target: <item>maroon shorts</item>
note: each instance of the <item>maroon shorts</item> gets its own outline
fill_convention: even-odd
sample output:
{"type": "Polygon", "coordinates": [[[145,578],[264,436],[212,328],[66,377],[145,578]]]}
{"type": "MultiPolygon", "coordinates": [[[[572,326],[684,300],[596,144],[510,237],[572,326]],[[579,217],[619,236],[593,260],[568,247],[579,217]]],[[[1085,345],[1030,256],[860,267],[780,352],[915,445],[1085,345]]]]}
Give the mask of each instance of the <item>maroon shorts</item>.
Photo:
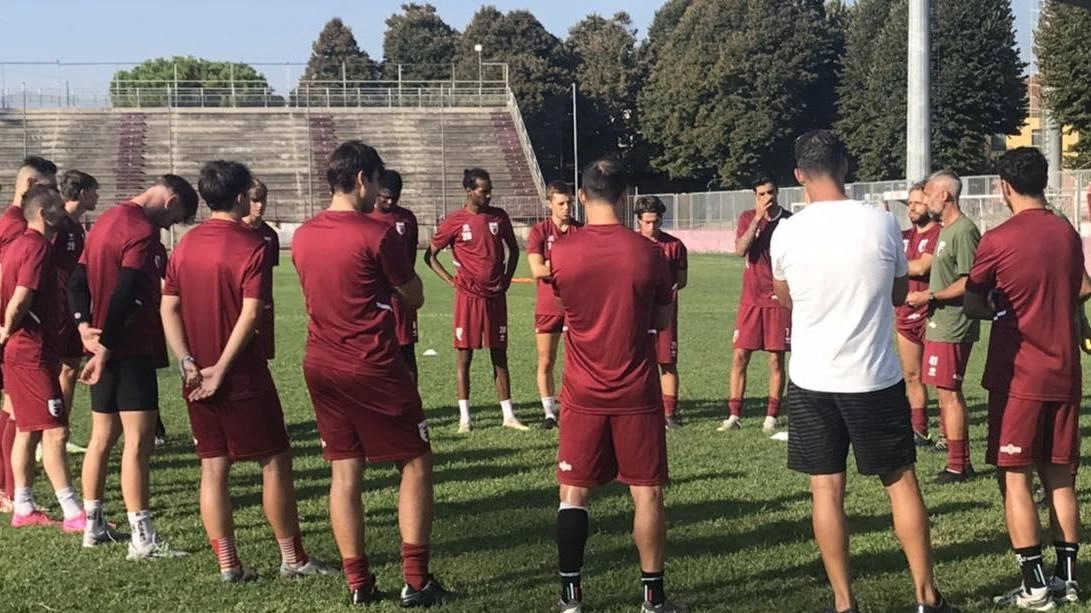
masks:
{"type": "Polygon", "coordinates": [[[1078,422],[1080,409],[1079,400],[1066,402],[1033,400],[1011,397],[1003,393],[990,392],[988,404],[988,437],[986,460],[989,464],[999,467],[1021,467],[1039,464],[1073,465],[1078,463],[1080,458],[1080,435],[1078,422]]]}
{"type": "Polygon", "coordinates": [[[535,334],[561,334],[564,330],[564,315],[549,315],[535,314],[535,334]]]}
{"type": "Polygon", "coordinates": [[[923,317],[916,320],[908,320],[896,319],[896,330],[899,335],[919,346],[924,346],[927,327],[927,319],[923,317]]]}
{"type": "Polygon", "coordinates": [[[459,349],[480,349],[484,347],[495,349],[507,348],[507,317],[506,298],[504,294],[489,299],[456,290],[455,294],[453,319],[454,337],[454,348],[459,349]]]}
{"type": "Polygon", "coordinates": [[[390,373],[370,374],[337,370],[304,363],[304,375],[314,407],[324,458],[329,461],[357,458],[365,458],[370,462],[406,461],[431,452],[428,427],[416,388],[406,367],[390,373]]]}
{"type": "Polygon", "coordinates": [[[233,461],[256,460],[276,455],[290,449],[290,443],[278,394],[274,388],[266,392],[244,399],[213,398],[205,401],[187,403],[191,429],[198,457],[202,459],[228,457],[233,461]]]}
{"type": "Polygon", "coordinates": [[[58,331],[58,355],[62,361],[81,359],[84,355],[84,347],[77,327],[71,318],[65,318],[58,331]]]}
{"type": "Polygon", "coordinates": [[[657,363],[663,365],[673,365],[677,363],[678,353],[678,332],[677,303],[675,303],[671,323],[666,329],[657,331],[656,336],[656,349],[657,363]]]}
{"type": "Polygon", "coordinates": [[[418,329],[418,317],[417,310],[405,307],[403,303],[395,297],[392,301],[392,305],[396,338],[399,346],[404,346],[416,344],[419,340],[418,329]]]}
{"type": "Polygon", "coordinates": [[[36,432],[68,426],[68,418],[59,383],[60,366],[28,366],[12,365],[4,363],[3,368],[6,387],[5,391],[10,397],[18,430],[24,432],[36,432]]]}
{"type": "Polygon", "coordinates": [[[780,307],[763,307],[739,305],[733,338],[734,348],[752,351],[760,350],[770,352],[779,352],[790,351],[791,323],[791,311],[780,307]]]}
{"type": "Polygon", "coordinates": [[[926,340],[924,346],[921,378],[924,385],[931,385],[941,389],[954,391],[961,389],[967,365],[973,348],[973,343],[954,343],[930,341],[926,340]]]}
{"type": "Polygon", "coordinates": [[[599,486],[615,480],[627,485],[640,486],[652,486],[665,485],[668,479],[666,441],[663,415],[661,411],[634,414],[610,415],[583,413],[567,409],[561,422],[559,438],[557,476],[559,484],[587,488],[599,486]]]}

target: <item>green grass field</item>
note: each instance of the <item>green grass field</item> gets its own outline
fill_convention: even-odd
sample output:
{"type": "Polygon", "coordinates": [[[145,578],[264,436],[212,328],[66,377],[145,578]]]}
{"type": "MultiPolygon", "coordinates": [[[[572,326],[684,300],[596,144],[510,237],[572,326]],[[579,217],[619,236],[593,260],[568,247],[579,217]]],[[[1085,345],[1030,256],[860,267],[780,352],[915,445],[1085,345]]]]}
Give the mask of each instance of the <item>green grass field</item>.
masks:
{"type": "MultiPolygon", "coordinates": [[[[667,493],[669,528],[668,594],[699,612],[820,612],[829,596],[811,531],[807,479],[786,469],[786,444],[766,439],[759,430],[766,384],[764,359],[752,364],[749,415],[743,430],[727,434],[713,431],[724,412],[731,332],[743,266],[736,257],[692,256],[689,288],[681,294],[681,409],[687,426],[668,436],[672,482],[667,493]]],[[[78,538],[53,530],[0,528],[0,611],[181,612],[308,612],[348,610],[342,575],[290,583],[275,578],[280,556],[260,509],[260,477],[255,464],[239,465],[235,471],[236,517],[241,558],[263,577],[248,585],[221,585],[197,513],[198,470],[173,369],[161,372],[163,417],[171,439],[154,457],[152,506],[160,530],[172,544],[194,554],[179,560],[142,563],[126,562],[124,545],[82,550],[78,538]]],[[[479,354],[473,371],[475,432],[469,437],[455,435],[454,356],[450,344],[450,291],[424,270],[427,302],[421,314],[422,351],[434,347],[438,357],[419,357],[423,397],[432,427],[437,500],[432,569],[464,598],[441,609],[456,612],[544,612],[552,609],[557,595],[553,525],[557,504],[554,470],[556,431],[515,432],[501,428],[486,353],[479,354]]],[[[943,457],[929,453],[920,458],[941,589],[965,612],[993,611],[991,596],[1014,586],[1019,573],[1007,542],[993,471],[983,464],[984,398],[979,381],[985,354],[983,343],[974,352],[966,391],[972,414],[972,456],[982,477],[963,486],[933,486],[930,476],[943,467],[943,457]]],[[[277,273],[278,358],[273,366],[294,442],[296,477],[305,541],[311,555],[330,562],[339,559],[326,520],[327,467],[323,462],[300,367],[306,318],[293,269],[284,265],[277,273]]],[[[901,610],[913,600],[905,563],[892,532],[885,494],[876,479],[851,477],[847,505],[853,535],[853,564],[862,610],[875,613],[901,610]]],[[[631,513],[626,490],[615,485],[601,490],[593,503],[584,584],[588,612],[609,613],[638,610],[640,596],[636,555],[629,535],[631,513]]],[[[381,588],[391,592],[401,587],[396,510],[396,471],[380,465],[366,474],[369,554],[381,588]]],[[[542,418],[534,382],[533,285],[516,284],[509,295],[511,364],[517,413],[535,427],[542,418]]],[[[74,419],[74,441],[85,442],[89,420],[86,390],[79,392],[74,419]]],[[[114,520],[125,524],[114,459],[106,507],[114,520]]],[[[41,503],[57,506],[42,475],[35,493],[41,503]]],[[[1079,480],[1086,506],[1087,472],[1079,480]]],[[[376,609],[394,610],[393,599],[376,609]]]]}

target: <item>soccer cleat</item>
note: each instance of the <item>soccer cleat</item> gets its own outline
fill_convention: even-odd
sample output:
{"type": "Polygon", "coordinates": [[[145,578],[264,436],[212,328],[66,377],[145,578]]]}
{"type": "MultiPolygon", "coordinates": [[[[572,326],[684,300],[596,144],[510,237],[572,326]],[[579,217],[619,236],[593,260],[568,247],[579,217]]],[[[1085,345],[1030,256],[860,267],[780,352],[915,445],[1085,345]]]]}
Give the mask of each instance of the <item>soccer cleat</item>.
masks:
{"type": "Polygon", "coordinates": [[[550,430],[555,428],[559,425],[555,417],[546,417],[542,423],[540,427],[544,430],[550,430]]]}
{"type": "Polygon", "coordinates": [[[1066,581],[1055,576],[1050,579],[1049,587],[1054,599],[1064,601],[1071,603],[1076,603],[1080,601],[1079,588],[1078,582],[1074,580],[1066,581]]]}
{"type": "Polygon", "coordinates": [[[87,517],[85,512],[81,510],[80,514],[72,518],[67,518],[63,520],[62,527],[62,531],[66,533],[82,533],[85,531],[87,523],[87,517]]]}
{"type": "Polygon", "coordinates": [[[511,418],[513,419],[503,421],[502,426],[508,428],[518,431],[527,431],[531,429],[516,418],[511,418]]]}
{"type": "Polygon", "coordinates": [[[676,430],[681,428],[682,425],[675,417],[671,416],[666,418],[665,425],[665,430],[676,430]]]}
{"type": "Polygon", "coordinates": [[[939,602],[934,606],[923,603],[917,603],[914,609],[914,613],[955,613],[955,609],[944,599],[940,597],[939,602]]]}
{"type": "Polygon", "coordinates": [[[762,432],[766,434],[771,434],[775,432],[777,428],[778,422],[777,418],[772,416],[766,416],[763,421],[762,432]]]}
{"type": "Polygon", "coordinates": [[[66,453],[71,454],[86,454],[87,449],[76,444],[71,442],[66,442],[66,453]]]}
{"type": "Polygon", "coordinates": [[[683,613],[687,610],[685,606],[667,600],[663,604],[655,605],[646,601],[643,604],[641,608],[641,613],[683,613]]]}
{"type": "Polygon", "coordinates": [[[161,540],[157,535],[155,540],[149,547],[137,547],[130,541],[127,559],[132,561],[162,559],[182,557],[190,554],[188,552],[171,549],[168,544],[161,540]]]}
{"type": "Polygon", "coordinates": [[[154,445],[157,447],[164,445],[167,437],[164,424],[160,418],[157,422],[156,433],[155,432],[154,445]]]}
{"type": "Polygon", "coordinates": [[[455,593],[450,591],[443,587],[433,575],[429,575],[429,579],[425,586],[419,590],[415,590],[406,584],[401,591],[400,600],[401,607],[405,608],[416,607],[427,607],[437,604],[442,604],[457,597],[455,593]]]}
{"type": "Polygon", "coordinates": [[[282,562],[280,569],[280,577],[286,579],[312,576],[336,574],[338,571],[334,568],[318,562],[309,558],[305,564],[291,565],[282,562]]]}
{"type": "Polygon", "coordinates": [[[258,578],[257,573],[248,568],[240,566],[221,571],[220,576],[221,582],[226,583],[244,583],[256,580],[258,578]]]}
{"type": "Polygon", "coordinates": [[[459,422],[457,430],[457,434],[469,434],[472,430],[470,422],[459,422]]]}
{"type": "Polygon", "coordinates": [[[19,528],[37,526],[52,526],[58,523],[51,519],[43,512],[39,510],[35,510],[30,513],[25,515],[12,514],[11,525],[14,528],[19,528]]]}
{"type": "Polygon", "coordinates": [[[129,539],[130,535],[115,531],[111,526],[107,525],[105,529],[101,531],[84,531],[82,546],[85,548],[92,548],[103,545],[123,542],[129,539]]]}
{"type": "Polygon", "coordinates": [[[582,604],[580,601],[576,600],[569,602],[564,602],[563,600],[558,603],[557,611],[560,613],[582,613],[582,604]]]}
{"type": "Polygon", "coordinates": [[[366,605],[382,601],[383,595],[378,589],[375,574],[370,575],[371,580],[369,586],[365,588],[350,589],[350,604],[355,605],[366,605]]]}
{"type": "Polygon", "coordinates": [[[1014,606],[1018,608],[1035,611],[1053,611],[1056,607],[1050,587],[1027,590],[1021,585],[1020,586],[1000,596],[994,597],[994,604],[1001,606],[1014,606]]]}
{"type": "Polygon", "coordinates": [[[965,482],[975,477],[976,473],[971,466],[967,466],[965,470],[961,472],[956,472],[945,468],[937,473],[935,479],[935,483],[940,484],[952,484],[965,482]]]}
{"type": "Polygon", "coordinates": [[[727,419],[722,421],[722,425],[717,428],[717,432],[727,432],[733,430],[741,429],[741,418],[733,415],[727,419]]]}
{"type": "Polygon", "coordinates": [[[914,431],[914,443],[917,448],[933,448],[938,444],[928,436],[924,434],[914,431]]]}

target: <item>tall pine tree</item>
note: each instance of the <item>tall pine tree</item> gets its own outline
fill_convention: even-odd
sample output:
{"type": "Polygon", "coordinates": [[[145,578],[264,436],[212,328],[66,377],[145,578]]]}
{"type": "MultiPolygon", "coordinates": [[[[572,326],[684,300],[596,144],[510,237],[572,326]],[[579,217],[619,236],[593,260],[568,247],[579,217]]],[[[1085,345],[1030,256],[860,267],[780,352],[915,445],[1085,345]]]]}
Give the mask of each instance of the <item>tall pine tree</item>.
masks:
{"type": "Polygon", "coordinates": [[[445,80],[451,78],[458,41],[458,33],[438,15],[433,4],[402,4],[402,12],[387,18],[383,44],[384,62],[384,79],[394,79],[398,77],[398,66],[402,66],[402,78],[412,80],[445,80]]]}
{"type": "Polygon", "coordinates": [[[376,79],[378,75],[378,68],[367,53],[360,48],[350,28],[339,18],[333,18],[324,27],[312,47],[312,52],[301,82],[322,81],[321,87],[339,88],[343,79],[350,81],[363,81],[376,79]]]}
{"type": "Polygon", "coordinates": [[[1080,140],[1066,153],[1066,165],[1079,168],[1091,168],[1091,46],[1088,42],[1088,36],[1091,31],[1091,11],[1064,5],[1058,2],[1048,2],[1041,19],[1035,41],[1043,95],[1043,102],[1052,112],[1057,121],[1068,129],[1080,133],[1080,140]]]}

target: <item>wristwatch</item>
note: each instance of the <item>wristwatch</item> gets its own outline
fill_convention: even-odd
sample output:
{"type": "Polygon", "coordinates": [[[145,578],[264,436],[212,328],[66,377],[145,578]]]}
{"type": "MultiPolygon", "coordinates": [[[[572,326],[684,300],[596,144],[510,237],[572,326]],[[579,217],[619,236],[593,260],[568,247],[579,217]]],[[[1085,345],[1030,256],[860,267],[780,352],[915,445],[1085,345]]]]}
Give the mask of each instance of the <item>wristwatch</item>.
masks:
{"type": "Polygon", "coordinates": [[[928,301],[929,304],[933,304],[937,302],[937,298],[936,297],[935,292],[929,290],[928,301]]]}

